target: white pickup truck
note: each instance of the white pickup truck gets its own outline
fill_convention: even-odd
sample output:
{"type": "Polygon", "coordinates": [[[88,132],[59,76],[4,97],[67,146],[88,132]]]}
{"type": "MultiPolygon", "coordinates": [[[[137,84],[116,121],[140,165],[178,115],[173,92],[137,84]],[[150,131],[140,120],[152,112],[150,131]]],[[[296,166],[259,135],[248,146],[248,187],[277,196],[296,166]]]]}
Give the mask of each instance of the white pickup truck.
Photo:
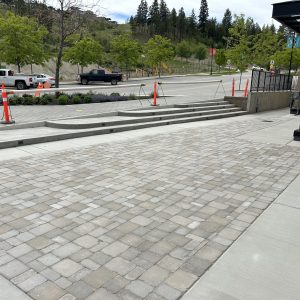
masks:
{"type": "Polygon", "coordinates": [[[5,86],[12,87],[16,87],[16,89],[21,90],[29,88],[34,86],[34,77],[29,75],[14,75],[14,73],[12,70],[8,69],[0,69],[0,86],[3,82],[5,85],[5,86]]]}

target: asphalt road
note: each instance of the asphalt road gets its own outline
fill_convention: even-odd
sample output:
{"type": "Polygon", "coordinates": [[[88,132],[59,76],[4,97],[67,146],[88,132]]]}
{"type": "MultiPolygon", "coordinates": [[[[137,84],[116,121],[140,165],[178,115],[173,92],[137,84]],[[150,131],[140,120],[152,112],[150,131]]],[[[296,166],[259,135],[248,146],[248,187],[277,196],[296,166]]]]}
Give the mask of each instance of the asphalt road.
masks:
{"type": "MultiPolygon", "coordinates": [[[[106,94],[117,93],[121,95],[127,95],[131,94],[140,95],[149,95],[153,90],[153,86],[155,79],[163,84],[157,86],[159,95],[165,95],[170,96],[183,97],[187,100],[197,101],[200,100],[207,100],[215,98],[221,98],[225,95],[231,95],[232,79],[234,78],[236,83],[235,86],[236,91],[239,87],[239,74],[235,74],[233,75],[211,76],[184,76],[164,77],[159,79],[151,78],[150,79],[146,78],[140,80],[134,79],[119,83],[118,86],[113,86],[109,83],[98,83],[90,84],[90,90],[94,93],[102,93],[106,94]],[[141,91],[140,84],[145,84],[141,91]],[[128,85],[132,85],[133,84],[138,86],[125,87],[128,85]],[[221,79],[223,83],[220,83],[221,79]]],[[[247,79],[250,79],[252,73],[245,73],[242,77],[241,88],[243,91],[247,79]]],[[[80,88],[83,85],[71,83],[73,84],[66,84],[60,86],[62,87],[73,87],[80,92],[80,88]]]]}

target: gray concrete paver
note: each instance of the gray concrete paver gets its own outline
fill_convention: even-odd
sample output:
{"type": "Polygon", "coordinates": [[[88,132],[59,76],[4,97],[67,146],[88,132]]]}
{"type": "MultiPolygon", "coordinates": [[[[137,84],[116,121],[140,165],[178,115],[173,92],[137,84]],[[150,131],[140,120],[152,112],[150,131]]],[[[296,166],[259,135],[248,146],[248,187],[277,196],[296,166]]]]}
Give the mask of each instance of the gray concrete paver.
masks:
{"type": "Polygon", "coordinates": [[[235,138],[251,128],[258,130],[268,126],[257,119],[240,119],[226,123],[222,130],[215,126],[189,128],[168,133],[136,138],[132,140],[101,144],[59,152],[38,154],[18,159],[4,161],[0,167],[0,176],[6,177],[6,182],[0,182],[1,199],[0,220],[0,250],[4,251],[0,258],[0,273],[35,299],[56,299],[81,296],[88,299],[96,299],[105,294],[109,299],[178,299],[213,263],[287,186],[299,173],[298,148],[290,146],[249,141],[235,138]]]}

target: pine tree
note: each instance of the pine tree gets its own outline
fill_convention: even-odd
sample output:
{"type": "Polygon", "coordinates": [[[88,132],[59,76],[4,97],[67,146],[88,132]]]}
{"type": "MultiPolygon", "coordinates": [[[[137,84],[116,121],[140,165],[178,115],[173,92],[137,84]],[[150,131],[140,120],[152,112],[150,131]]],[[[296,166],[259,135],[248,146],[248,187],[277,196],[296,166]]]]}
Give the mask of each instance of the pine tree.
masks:
{"type": "Polygon", "coordinates": [[[150,34],[157,34],[159,30],[160,24],[160,14],[158,0],[154,0],[152,4],[149,9],[149,16],[148,23],[150,27],[150,34]]]}
{"type": "Polygon", "coordinates": [[[177,13],[175,8],[173,8],[170,15],[169,20],[171,30],[170,35],[171,33],[171,37],[174,41],[176,39],[177,29],[177,13]]]}
{"type": "Polygon", "coordinates": [[[206,27],[206,26],[208,19],[209,14],[207,0],[201,0],[201,3],[199,17],[199,28],[202,33],[205,33],[206,27]]]}
{"type": "Polygon", "coordinates": [[[135,22],[137,26],[138,26],[140,31],[145,31],[145,26],[147,25],[148,9],[148,5],[146,1],[147,0],[141,0],[141,2],[138,7],[136,16],[135,17],[135,22]]]}
{"type": "Polygon", "coordinates": [[[197,23],[196,17],[194,9],[193,8],[190,16],[188,19],[188,34],[192,39],[195,36],[197,23]]]}
{"type": "Polygon", "coordinates": [[[142,23],[142,12],[144,0],[141,0],[141,2],[138,7],[137,9],[137,13],[135,17],[135,20],[138,26],[139,24],[141,27],[142,23]]]}
{"type": "Polygon", "coordinates": [[[163,0],[161,0],[160,5],[160,28],[159,30],[161,35],[165,35],[165,37],[168,33],[168,31],[169,23],[168,25],[170,11],[169,10],[165,1],[163,0]]]}
{"type": "Polygon", "coordinates": [[[229,29],[232,25],[232,16],[231,11],[227,8],[224,14],[224,16],[222,20],[222,24],[224,32],[224,35],[227,37],[229,34],[229,29]]]}
{"type": "Polygon", "coordinates": [[[213,40],[214,41],[216,40],[217,32],[217,22],[216,18],[212,18],[208,20],[206,24],[206,28],[207,36],[213,40]]]}
{"type": "Polygon", "coordinates": [[[181,7],[178,13],[178,26],[179,40],[181,41],[183,38],[186,31],[186,16],[184,10],[184,9],[185,8],[181,7]]]}

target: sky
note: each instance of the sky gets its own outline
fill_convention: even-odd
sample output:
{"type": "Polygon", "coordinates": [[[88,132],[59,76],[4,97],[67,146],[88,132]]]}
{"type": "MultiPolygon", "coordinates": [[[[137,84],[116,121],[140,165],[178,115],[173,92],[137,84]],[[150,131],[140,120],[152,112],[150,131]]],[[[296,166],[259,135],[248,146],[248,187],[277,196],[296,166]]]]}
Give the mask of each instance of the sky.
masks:
{"type": "MultiPolygon", "coordinates": [[[[209,17],[216,17],[218,21],[222,20],[224,13],[227,8],[231,9],[232,15],[244,13],[246,17],[251,17],[262,26],[264,24],[272,24],[272,21],[277,28],[280,24],[271,18],[272,15],[273,3],[286,2],[285,0],[226,0],[222,1],[218,0],[207,0],[209,11],[209,17]]],[[[100,0],[100,8],[99,6],[100,15],[102,15],[120,23],[125,23],[131,15],[135,15],[137,8],[141,1],[142,0],[100,0]]],[[[201,0],[165,0],[170,10],[174,8],[178,11],[182,6],[187,16],[189,16],[193,8],[198,17],[201,0]]],[[[149,6],[152,4],[153,0],[146,0],[149,6]]]]}

